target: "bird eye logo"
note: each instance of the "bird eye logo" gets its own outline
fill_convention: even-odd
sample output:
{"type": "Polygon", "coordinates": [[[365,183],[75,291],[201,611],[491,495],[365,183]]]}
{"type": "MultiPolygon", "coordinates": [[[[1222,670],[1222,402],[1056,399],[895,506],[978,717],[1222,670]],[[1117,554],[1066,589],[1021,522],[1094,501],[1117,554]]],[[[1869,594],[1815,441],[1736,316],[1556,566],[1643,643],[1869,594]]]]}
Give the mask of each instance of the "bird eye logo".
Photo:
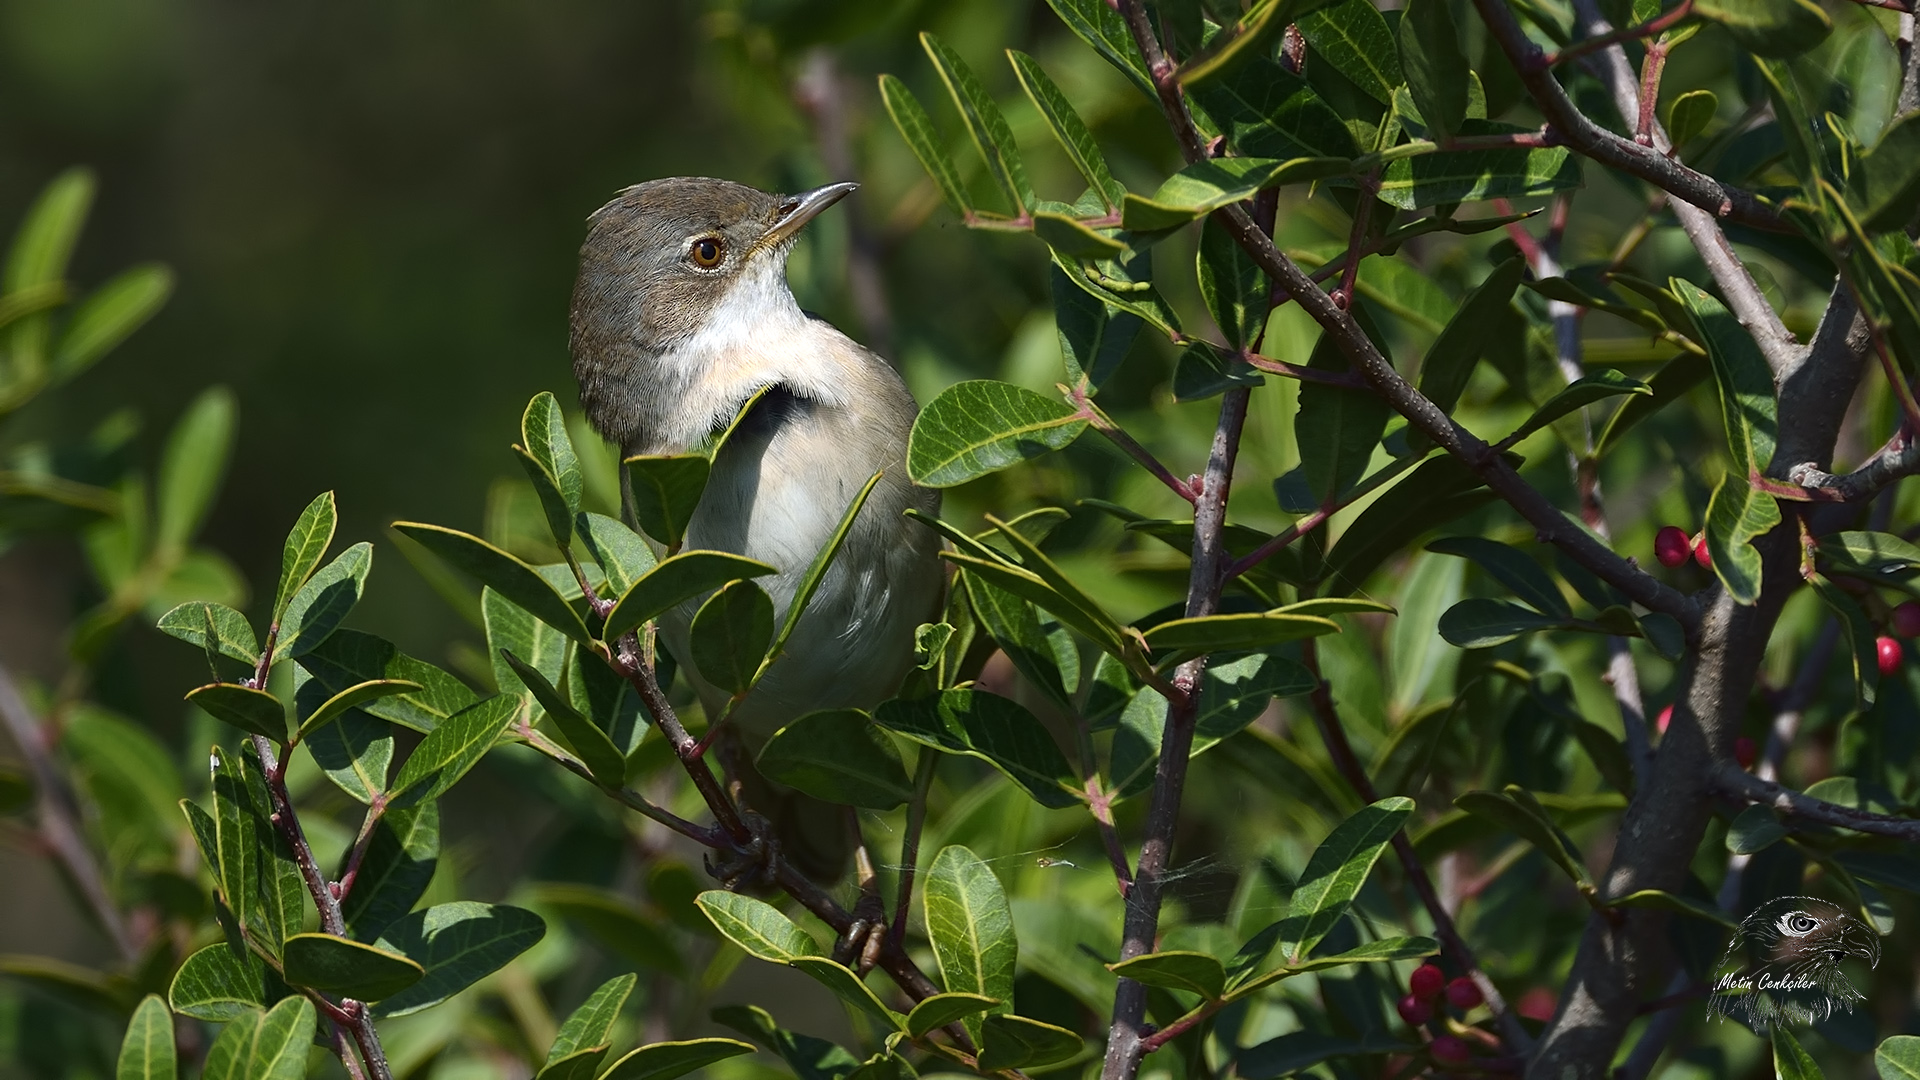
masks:
{"type": "Polygon", "coordinates": [[[1864,959],[1870,968],[1878,965],[1880,941],[1873,929],[1838,905],[1816,898],[1788,895],[1765,903],[1744,919],[1715,972],[1709,1008],[1761,1032],[1774,1025],[1804,1025],[1827,1019],[1837,1011],[1848,1012],[1865,997],[1849,981],[1839,965],[1847,958],[1864,959]]]}

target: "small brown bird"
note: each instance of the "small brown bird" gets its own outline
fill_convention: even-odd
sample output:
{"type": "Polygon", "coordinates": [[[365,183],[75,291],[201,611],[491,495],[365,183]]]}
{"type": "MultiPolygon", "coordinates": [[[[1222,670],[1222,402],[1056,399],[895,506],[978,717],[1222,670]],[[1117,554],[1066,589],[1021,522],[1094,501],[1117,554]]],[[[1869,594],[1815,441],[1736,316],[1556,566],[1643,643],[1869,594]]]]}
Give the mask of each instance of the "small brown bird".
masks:
{"type": "MultiPolygon", "coordinates": [[[[724,427],[756,392],[769,390],[720,451],[686,535],[686,547],[733,552],[772,564],[779,573],[758,580],[774,601],[776,624],[784,619],[802,577],[869,476],[885,471],[779,661],[733,715],[748,744],[758,746],[774,731],[813,709],[872,706],[896,690],[912,662],[914,627],[935,618],[944,584],[934,534],[902,516],[909,507],[936,513],[939,493],[911,484],[903,460],[917,405],[888,363],[798,305],[784,277],[788,255],[804,224],[858,186],[844,182],[784,197],[718,178],[669,178],[629,187],[591,216],[571,308],[571,351],[586,416],[627,455],[685,452],[724,427]]],[[[729,699],[688,663],[687,635],[698,600],[661,617],[665,640],[714,718],[729,699]]]]}

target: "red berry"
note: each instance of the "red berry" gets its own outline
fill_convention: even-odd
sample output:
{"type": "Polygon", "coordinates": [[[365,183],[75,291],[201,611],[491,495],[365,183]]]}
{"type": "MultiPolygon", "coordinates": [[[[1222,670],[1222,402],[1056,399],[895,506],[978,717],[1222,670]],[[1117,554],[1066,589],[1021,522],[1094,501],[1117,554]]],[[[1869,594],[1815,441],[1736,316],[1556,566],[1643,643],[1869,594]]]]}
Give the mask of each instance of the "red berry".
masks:
{"type": "Polygon", "coordinates": [[[1432,1009],[1429,1003],[1418,998],[1411,993],[1398,1000],[1397,1010],[1402,1019],[1411,1026],[1418,1027],[1432,1019],[1432,1009]]]}
{"type": "Polygon", "coordinates": [[[1895,634],[1900,637],[1911,638],[1920,635],[1920,602],[1910,600],[1897,605],[1892,612],[1892,627],[1895,634]]]}
{"type": "Polygon", "coordinates": [[[1711,568],[1711,557],[1703,534],[1693,545],[1693,556],[1697,564],[1703,568],[1711,568]]]}
{"type": "Polygon", "coordinates": [[[1412,973],[1409,980],[1409,988],[1413,996],[1420,1001],[1428,1001],[1440,993],[1446,984],[1446,977],[1439,967],[1429,962],[1423,964],[1412,973]]]}
{"type": "Polygon", "coordinates": [[[1520,998],[1515,1007],[1515,1011],[1524,1018],[1542,1021],[1546,1021],[1551,1019],[1557,1007],[1557,997],[1554,992],[1542,987],[1528,989],[1520,998]]]}
{"type": "Polygon", "coordinates": [[[1903,657],[1903,650],[1898,640],[1888,636],[1879,636],[1876,641],[1878,667],[1882,676],[1891,676],[1899,669],[1903,657]]]}
{"type": "Polygon", "coordinates": [[[1750,768],[1757,758],[1757,748],[1754,740],[1746,736],[1741,736],[1736,738],[1734,745],[1734,757],[1742,769],[1750,768]]]}
{"type": "Polygon", "coordinates": [[[1452,980],[1447,984],[1445,992],[1448,1002],[1456,1009],[1464,1011],[1477,1007],[1484,1000],[1480,990],[1470,977],[1462,976],[1452,980]]]}
{"type": "Polygon", "coordinates": [[[1673,715],[1674,706],[1669,704],[1657,715],[1656,724],[1658,733],[1664,735],[1667,731],[1673,715]]]}
{"type": "Polygon", "coordinates": [[[1464,1041],[1452,1035],[1442,1035],[1434,1038],[1429,1045],[1430,1052],[1437,1061],[1455,1064],[1467,1062],[1471,1055],[1468,1047],[1464,1041]]]}
{"type": "Polygon", "coordinates": [[[1684,531],[1676,526],[1669,525],[1658,530],[1654,542],[1654,549],[1657,560],[1663,565],[1670,568],[1678,567],[1686,561],[1689,553],[1688,539],[1684,531]]]}

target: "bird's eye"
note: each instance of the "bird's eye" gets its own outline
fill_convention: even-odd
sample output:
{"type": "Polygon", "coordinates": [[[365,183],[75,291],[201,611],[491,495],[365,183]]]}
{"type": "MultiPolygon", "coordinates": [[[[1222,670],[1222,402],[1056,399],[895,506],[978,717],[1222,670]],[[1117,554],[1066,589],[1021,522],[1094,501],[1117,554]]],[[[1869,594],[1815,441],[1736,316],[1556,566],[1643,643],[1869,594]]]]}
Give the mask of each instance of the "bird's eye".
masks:
{"type": "Polygon", "coordinates": [[[1818,925],[1817,921],[1806,913],[1795,911],[1781,917],[1777,925],[1782,932],[1795,936],[1803,936],[1813,931],[1818,925]]]}
{"type": "Polygon", "coordinates": [[[725,256],[725,246],[719,238],[710,236],[695,239],[689,250],[689,257],[698,267],[710,269],[719,265],[725,256]]]}

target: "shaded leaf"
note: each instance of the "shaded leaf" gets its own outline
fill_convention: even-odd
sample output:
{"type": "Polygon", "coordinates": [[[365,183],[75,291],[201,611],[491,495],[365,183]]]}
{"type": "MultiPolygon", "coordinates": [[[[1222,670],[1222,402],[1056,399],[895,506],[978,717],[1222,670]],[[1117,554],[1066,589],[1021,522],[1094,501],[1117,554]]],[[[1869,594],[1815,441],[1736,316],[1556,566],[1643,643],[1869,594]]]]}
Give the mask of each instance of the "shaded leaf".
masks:
{"type": "Polygon", "coordinates": [[[1188,951],[1168,951],[1145,954],[1107,967],[1116,974],[1152,986],[1198,994],[1205,1000],[1219,999],[1224,991],[1226,974],[1218,959],[1208,954],[1188,951]]]}
{"type": "Polygon", "coordinates": [[[1096,390],[1110,378],[1126,355],[1142,324],[1140,317],[1101,299],[1075,284],[1069,272],[1056,257],[1050,269],[1050,286],[1061,349],[1070,381],[1076,385],[1084,381],[1096,390]]]}
{"type": "Polygon", "coordinates": [[[1044,726],[1026,708],[1009,699],[974,689],[955,689],[919,699],[886,701],[873,714],[874,722],[911,741],[949,753],[968,754],[989,761],[1044,806],[1059,808],[1077,805],[1078,777],[1044,726]]]}
{"type": "Polygon", "coordinates": [[[912,798],[913,786],[892,743],[874,727],[865,713],[851,709],[810,712],[776,732],[760,751],[755,763],[762,776],[827,802],[878,810],[891,810],[912,798]]]}
{"type": "Polygon", "coordinates": [[[1539,612],[1564,618],[1571,616],[1571,610],[1551,576],[1534,561],[1512,546],[1483,537],[1461,536],[1434,541],[1426,546],[1426,550],[1470,559],[1539,612]]]}
{"type": "Polygon", "coordinates": [[[998,1000],[980,995],[962,992],[946,992],[930,996],[917,1003],[907,1017],[907,1030],[910,1036],[917,1039],[957,1021],[983,1013],[1001,1004],[998,1000]]]}
{"type": "Polygon", "coordinates": [[[576,518],[575,527],[596,563],[601,567],[613,595],[623,595],[637,579],[655,566],[657,560],[641,538],[619,521],[598,513],[586,512],[576,518]]]}
{"type": "Polygon", "coordinates": [[[703,1038],[679,1042],[656,1043],[636,1049],[619,1059],[601,1075],[600,1080],[672,1080],[724,1059],[753,1052],[752,1044],[725,1038],[703,1038]]]}
{"type": "Polygon", "coordinates": [[[1332,66],[1357,87],[1383,106],[1392,104],[1393,88],[1405,81],[1393,34],[1377,8],[1368,0],[1344,0],[1298,16],[1298,30],[1318,57],[1332,66]]]}
{"type": "Polygon", "coordinates": [[[405,806],[440,797],[466,774],[495,743],[505,728],[520,711],[520,701],[511,695],[500,695],[480,702],[446,719],[422,740],[405,762],[392,785],[391,805],[405,806]]]}
{"type": "Polygon", "coordinates": [[[1008,1015],[990,1015],[983,1022],[983,1042],[979,1062],[981,1070],[1038,1068],[1070,1060],[1082,1052],[1084,1045],[1079,1035],[1065,1028],[1020,1016],[1008,1015]]]}
{"type": "Polygon", "coordinates": [[[440,668],[400,652],[394,645],[374,635],[345,628],[337,630],[299,660],[299,664],[332,695],[367,681],[402,680],[419,684],[424,689],[362,703],[361,712],[424,733],[432,731],[441,721],[481,700],[462,682],[440,668]]]}
{"type": "Polygon", "coordinates": [[[716,551],[686,551],[664,560],[637,580],[622,596],[607,618],[603,636],[611,641],[684,601],[719,588],[730,581],[776,573],[776,567],[740,556],[716,551]]]}
{"type": "Polygon", "coordinates": [[[1526,633],[1565,626],[1568,620],[1560,616],[1542,614],[1505,601],[1482,598],[1469,598],[1454,605],[1440,617],[1439,632],[1449,643],[1462,648],[1485,648],[1511,640],[1526,633]]]}
{"type": "Polygon", "coordinates": [[[1460,45],[1449,5],[1442,0],[1409,0],[1397,26],[1397,43],[1407,85],[1425,123],[1437,141],[1443,142],[1460,130],[1467,115],[1469,77],[1469,65],[1460,45]]]}
{"type": "MultiPolygon", "coordinates": [[[[1532,148],[1506,147],[1490,149],[1443,151],[1395,159],[1382,172],[1376,197],[1402,210],[1496,198],[1531,198],[1580,187],[1583,182],[1579,160],[1565,147],[1532,148]]],[[[1528,129],[1484,120],[1463,119],[1457,134],[1463,137],[1526,134],[1528,129]]]]}
{"type": "Polygon", "coordinates": [[[393,528],[417,542],[454,567],[470,575],[539,619],[577,641],[585,643],[593,641],[579,612],[534,568],[508,553],[469,534],[433,525],[409,522],[395,522],[393,528]]]}
{"type": "Polygon", "coordinates": [[[1705,522],[1706,542],[1713,569],[1730,596],[1740,604],[1752,604],[1758,599],[1762,585],[1762,559],[1752,540],[1770,531],[1781,523],[1782,518],[1775,498],[1754,488],[1745,476],[1729,469],[1710,499],[1705,522]]]}
{"type": "Polygon", "coordinates": [[[1526,272],[1525,258],[1516,255],[1496,266],[1488,275],[1462,302],[1459,310],[1448,322],[1422,359],[1418,385],[1421,392],[1445,412],[1452,412],[1470,379],[1475,365],[1484,351],[1487,324],[1509,306],[1514,292],[1526,272]]]}
{"type": "Polygon", "coordinates": [[[316,497],[302,512],[286,539],[283,552],[281,574],[270,620],[270,624],[279,625],[295,595],[312,575],[332,542],[337,522],[334,494],[329,490],[316,497]]]}
{"type": "Polygon", "coordinates": [[[1280,942],[1282,953],[1290,964],[1303,961],[1344,915],[1378,858],[1412,813],[1413,801],[1403,797],[1392,797],[1375,802],[1339,824],[1315,850],[1293,891],[1286,918],[1281,921],[1280,942]]]}
{"type": "Polygon", "coordinates": [[[1190,164],[1168,178],[1150,198],[1128,193],[1123,204],[1123,227],[1133,233],[1156,233],[1177,228],[1221,208],[1246,200],[1264,189],[1343,176],[1349,172],[1352,163],[1347,157],[1299,157],[1283,160],[1255,157],[1210,158],[1190,164]]]}
{"type": "Polygon", "coordinates": [[[1578,409],[1613,396],[1626,395],[1652,396],[1653,390],[1649,385],[1610,369],[1604,369],[1583,377],[1568,385],[1543,404],[1504,440],[1511,444],[1578,409]]]}
{"type": "Polygon", "coordinates": [[[187,700],[222,721],[249,733],[261,735],[283,744],[287,742],[287,721],[284,706],[272,694],[236,684],[218,683],[197,688],[186,695],[187,700]]]}
{"type": "Polygon", "coordinates": [[[460,901],[436,905],[413,913],[387,929],[376,942],[377,947],[404,955],[425,969],[425,977],[406,990],[379,1003],[375,1013],[386,1018],[405,1015],[436,1005],[501,967],[544,937],[546,926],[533,912],[509,906],[460,901]]]}
{"type": "Polygon", "coordinates": [[[550,1066],[557,1060],[581,1050],[593,1047],[605,1047],[610,1041],[613,1026],[637,981],[637,975],[629,973],[609,980],[597,988],[562,1024],[548,1052],[546,1064],[550,1066]]]}
{"type": "Polygon", "coordinates": [[[509,652],[503,652],[503,657],[547,713],[571,747],[599,783],[607,788],[618,788],[625,782],[626,757],[616,748],[607,734],[576,710],[542,673],[509,652]]]}
{"type": "Polygon", "coordinates": [[[1170,620],[1148,629],[1144,635],[1148,645],[1156,651],[1203,652],[1255,649],[1340,631],[1340,625],[1325,617],[1271,612],[1205,616],[1170,620]]]}
{"type": "Polygon", "coordinates": [[[409,914],[426,891],[437,868],[440,851],[439,804],[429,801],[411,808],[386,811],[375,826],[351,889],[341,902],[343,916],[357,940],[375,939],[394,923],[409,914]]]}
{"type": "Polygon", "coordinates": [[[321,933],[302,933],[288,938],[283,947],[285,977],[290,984],[365,1001],[379,1001],[415,984],[426,974],[421,966],[403,956],[357,942],[321,933]]]}
{"type": "Polygon", "coordinates": [[[671,550],[678,549],[707,484],[711,465],[706,455],[696,453],[676,455],[645,455],[626,458],[625,465],[632,479],[632,495],[635,518],[644,532],[671,550]]]}
{"type": "Polygon", "coordinates": [[[1722,25],[1742,47],[1763,56],[1784,57],[1798,55],[1821,43],[1832,30],[1833,22],[1814,0],[1696,0],[1693,10],[1696,15],[1722,25]]]}
{"type": "Polygon", "coordinates": [[[359,708],[365,703],[400,694],[420,692],[424,688],[421,684],[404,680],[372,680],[353,685],[328,699],[300,723],[298,738],[304,740],[321,728],[338,719],[349,710],[359,708]]]}
{"type": "Polygon", "coordinates": [[[690,661],[704,680],[735,695],[746,692],[758,672],[774,634],[773,604],[766,592],[750,581],[738,580],[724,585],[702,604],[692,620],[689,635],[690,661]]]}
{"type": "Polygon", "coordinates": [[[1737,929],[1739,924],[1729,918],[1712,903],[1655,889],[1643,889],[1614,899],[1608,902],[1608,907],[1637,907],[1652,908],[1687,915],[1717,924],[1728,929],[1737,929]]]}

